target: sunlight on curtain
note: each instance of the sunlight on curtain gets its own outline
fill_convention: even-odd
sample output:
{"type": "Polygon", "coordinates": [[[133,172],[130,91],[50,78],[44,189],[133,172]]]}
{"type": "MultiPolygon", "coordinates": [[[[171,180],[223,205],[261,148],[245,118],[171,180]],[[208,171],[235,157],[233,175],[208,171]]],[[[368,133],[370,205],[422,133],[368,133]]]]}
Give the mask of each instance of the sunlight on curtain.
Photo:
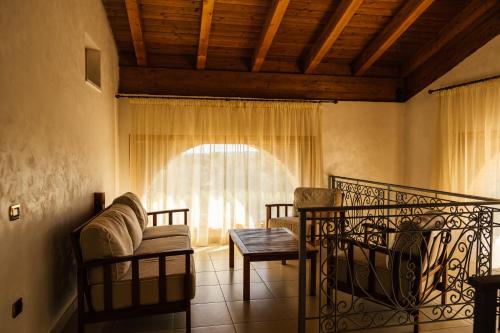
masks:
{"type": "Polygon", "coordinates": [[[294,189],[298,186],[322,186],[324,180],[321,147],[320,122],[320,111],[317,104],[306,103],[238,101],[153,99],[132,99],[131,103],[133,118],[133,129],[130,138],[130,177],[132,190],[141,196],[149,210],[179,208],[190,208],[190,224],[193,242],[197,245],[226,242],[227,230],[236,227],[259,227],[265,220],[265,203],[291,202],[294,189]]]}
{"type": "MultiPolygon", "coordinates": [[[[498,79],[440,92],[441,165],[440,174],[440,184],[442,189],[462,193],[491,197],[500,198],[500,81],[498,79]]],[[[500,231],[496,231],[493,256],[493,267],[500,267],[500,239],[498,235],[500,231]]]]}

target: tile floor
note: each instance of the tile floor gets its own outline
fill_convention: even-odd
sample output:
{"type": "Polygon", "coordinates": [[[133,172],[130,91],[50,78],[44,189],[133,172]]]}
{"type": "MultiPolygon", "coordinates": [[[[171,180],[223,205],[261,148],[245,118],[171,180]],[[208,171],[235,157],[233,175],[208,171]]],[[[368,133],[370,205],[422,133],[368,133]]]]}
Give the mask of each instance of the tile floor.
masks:
{"type": "MultiPolygon", "coordinates": [[[[251,272],[251,301],[242,302],[242,258],[235,249],[235,267],[231,270],[228,265],[228,246],[200,247],[195,250],[196,278],[196,296],[192,302],[192,333],[207,333],[211,332],[224,333],[246,333],[255,332],[260,333],[297,332],[298,291],[297,282],[297,261],[288,261],[285,266],[278,262],[260,262],[252,263],[251,272]]],[[[153,316],[105,323],[86,325],[85,333],[171,333],[184,332],[184,313],[153,316]]],[[[462,321],[441,323],[428,328],[422,324],[421,331],[445,333],[472,333],[470,323],[462,321]]],[[[412,327],[400,327],[396,328],[365,331],[375,333],[390,332],[412,332],[412,327]]],[[[76,332],[76,317],[72,317],[63,333],[76,332]]],[[[314,297],[308,297],[307,311],[310,316],[317,307],[314,297]]],[[[317,326],[312,323],[307,331],[318,332],[317,326]]]]}

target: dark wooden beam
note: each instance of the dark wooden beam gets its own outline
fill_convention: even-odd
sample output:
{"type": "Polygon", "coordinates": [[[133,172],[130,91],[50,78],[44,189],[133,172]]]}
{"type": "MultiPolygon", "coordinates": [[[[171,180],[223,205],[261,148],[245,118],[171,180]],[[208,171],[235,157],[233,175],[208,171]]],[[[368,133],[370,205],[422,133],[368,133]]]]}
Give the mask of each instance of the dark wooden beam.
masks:
{"type": "Polygon", "coordinates": [[[458,35],[472,25],[476,21],[481,18],[491,10],[494,6],[498,4],[498,0],[472,0],[462,11],[439,32],[432,41],[426,43],[422,49],[421,49],[403,64],[401,71],[402,76],[406,77],[428,60],[458,35]]]}
{"type": "Polygon", "coordinates": [[[177,69],[132,67],[120,67],[120,85],[119,92],[126,94],[141,94],[164,95],[231,97],[262,98],[291,99],[324,99],[374,101],[397,101],[400,97],[402,86],[402,79],[386,78],[358,77],[341,76],[246,72],[181,70],[177,69]]]}
{"type": "Polygon", "coordinates": [[[304,72],[308,74],[314,71],[321,62],[323,58],[331,48],[360,6],[364,0],[342,0],[340,4],[328,22],[318,41],[314,45],[306,59],[305,69],[304,72]]]}
{"type": "Polygon", "coordinates": [[[447,45],[442,48],[432,57],[427,62],[420,66],[418,71],[414,71],[406,80],[406,99],[410,98],[416,94],[457,65],[489,41],[500,34],[500,5],[495,5],[489,12],[467,29],[459,34],[447,45]]]}
{"type": "Polygon", "coordinates": [[[202,4],[202,8],[200,26],[199,38],[197,58],[197,62],[196,69],[205,69],[208,48],[209,36],[210,32],[213,13],[215,0],[203,0],[202,4]]]}
{"type": "Polygon", "coordinates": [[[131,34],[135,52],[136,60],[138,66],[147,66],[147,59],[146,50],[143,38],[141,19],[139,7],[137,0],[125,0],[125,2],[128,18],[131,34]]]}
{"type": "Polygon", "coordinates": [[[258,72],[261,68],[266,56],[269,49],[277,31],[286,11],[290,0],[274,0],[271,10],[268,15],[265,23],[254,55],[252,67],[252,72],[258,72]]]}
{"type": "Polygon", "coordinates": [[[382,31],[382,32],[373,39],[363,51],[353,64],[353,71],[354,75],[359,76],[363,75],[397,40],[425,11],[433,2],[433,0],[408,0],[405,4],[382,31]]]}

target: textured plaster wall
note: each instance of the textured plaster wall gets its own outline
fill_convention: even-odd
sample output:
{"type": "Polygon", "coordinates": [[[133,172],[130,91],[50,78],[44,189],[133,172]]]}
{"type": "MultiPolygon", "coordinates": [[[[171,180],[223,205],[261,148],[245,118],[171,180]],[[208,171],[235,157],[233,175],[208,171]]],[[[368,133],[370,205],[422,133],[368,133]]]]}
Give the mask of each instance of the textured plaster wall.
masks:
{"type": "Polygon", "coordinates": [[[443,76],[434,82],[408,101],[405,106],[404,135],[404,158],[405,168],[404,182],[409,185],[434,188],[438,187],[436,164],[439,157],[437,149],[438,145],[438,123],[439,101],[437,93],[429,95],[428,90],[500,74],[500,36],[497,36],[443,76]]]}
{"type": "Polygon", "coordinates": [[[114,96],[117,85],[117,53],[103,7],[99,0],[60,0],[42,1],[17,0],[0,2],[0,114],[0,332],[48,332],[75,295],[75,269],[69,237],[70,231],[92,213],[92,192],[105,190],[109,200],[115,193],[115,118],[116,102],[114,96]],[[102,52],[102,92],[98,91],[85,82],[84,50],[86,45],[100,48],[102,52]],[[22,217],[18,222],[8,222],[8,206],[14,203],[21,203],[22,217]],[[10,318],[11,305],[19,296],[24,298],[24,311],[17,319],[10,318]]]}
{"type": "Polygon", "coordinates": [[[402,170],[403,126],[404,104],[396,103],[350,102],[340,102],[336,104],[323,104],[322,136],[323,140],[324,162],[325,172],[329,174],[394,183],[401,183],[403,174],[402,170]]]}

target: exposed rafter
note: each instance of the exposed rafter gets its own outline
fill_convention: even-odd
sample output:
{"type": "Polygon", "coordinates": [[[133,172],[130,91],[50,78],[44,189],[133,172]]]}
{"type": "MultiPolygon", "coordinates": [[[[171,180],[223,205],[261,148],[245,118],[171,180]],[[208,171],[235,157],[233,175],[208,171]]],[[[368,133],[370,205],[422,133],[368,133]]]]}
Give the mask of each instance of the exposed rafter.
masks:
{"type": "Polygon", "coordinates": [[[433,2],[433,0],[409,0],[382,31],[363,51],[353,64],[353,74],[357,76],[363,75],[397,40],[425,11],[433,2]]]}
{"type": "Polygon", "coordinates": [[[208,70],[203,71],[176,69],[133,67],[120,67],[120,93],[163,95],[197,96],[240,97],[290,99],[323,99],[377,101],[397,101],[401,92],[402,80],[393,78],[353,77],[326,75],[312,75],[296,74],[249,72],[216,71],[208,70]]]}
{"type": "Polygon", "coordinates": [[[500,2],[486,14],[476,21],[467,29],[463,31],[455,38],[432,56],[432,57],[409,76],[405,80],[406,99],[410,98],[426,87],[438,78],[446,73],[493,38],[500,34],[500,2]]]}
{"type": "Polygon", "coordinates": [[[423,48],[421,49],[403,64],[401,70],[403,78],[407,76],[424,63],[462,32],[472,25],[475,21],[479,19],[491,9],[498,4],[498,0],[473,0],[451,21],[439,32],[433,40],[425,44],[423,48]]]}
{"type": "Polygon", "coordinates": [[[125,0],[125,2],[128,18],[132,39],[134,47],[137,65],[142,66],[147,66],[147,58],[145,44],[143,38],[141,19],[139,7],[138,0],[125,0]]]}
{"type": "Polygon", "coordinates": [[[319,39],[314,45],[310,53],[306,59],[305,69],[304,72],[308,74],[314,71],[324,57],[331,48],[360,6],[364,0],[342,0],[340,4],[328,22],[324,31],[319,39]]]}
{"type": "Polygon", "coordinates": [[[271,10],[268,15],[265,23],[258,43],[255,52],[252,65],[252,71],[256,72],[260,71],[261,68],[275,35],[283,18],[287,8],[290,0],[274,0],[271,10]]]}
{"type": "Polygon", "coordinates": [[[208,49],[209,37],[213,13],[215,0],[203,0],[202,5],[200,28],[198,48],[197,58],[197,62],[196,69],[204,69],[206,64],[207,54],[208,49]]]}

